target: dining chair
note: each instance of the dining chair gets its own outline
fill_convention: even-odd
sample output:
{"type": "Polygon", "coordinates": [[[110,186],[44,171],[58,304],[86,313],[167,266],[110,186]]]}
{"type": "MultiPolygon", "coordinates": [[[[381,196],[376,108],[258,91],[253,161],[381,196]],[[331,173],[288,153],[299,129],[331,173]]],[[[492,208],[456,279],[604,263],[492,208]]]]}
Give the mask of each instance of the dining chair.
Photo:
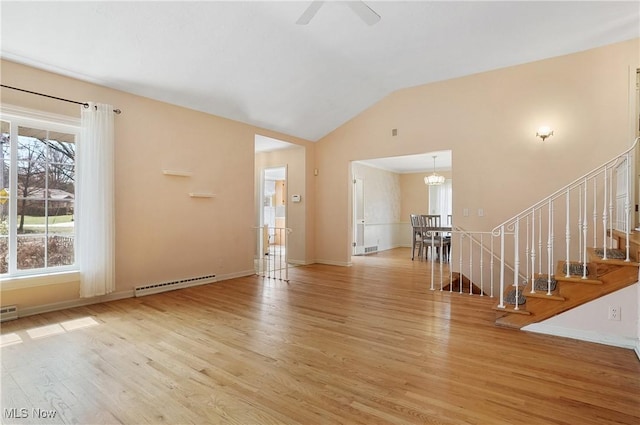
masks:
{"type": "Polygon", "coordinates": [[[422,243],[425,250],[425,258],[427,258],[432,246],[436,249],[434,254],[432,251],[431,255],[437,255],[439,259],[441,255],[443,261],[448,261],[449,257],[450,245],[451,239],[443,236],[442,232],[437,229],[441,228],[441,219],[440,215],[421,215],[421,222],[424,228],[422,238],[422,243]]]}
{"type": "Polygon", "coordinates": [[[416,247],[418,248],[418,256],[421,257],[423,248],[423,227],[422,222],[419,215],[415,214],[410,214],[410,218],[412,229],[412,255],[411,259],[414,260],[416,247]]]}

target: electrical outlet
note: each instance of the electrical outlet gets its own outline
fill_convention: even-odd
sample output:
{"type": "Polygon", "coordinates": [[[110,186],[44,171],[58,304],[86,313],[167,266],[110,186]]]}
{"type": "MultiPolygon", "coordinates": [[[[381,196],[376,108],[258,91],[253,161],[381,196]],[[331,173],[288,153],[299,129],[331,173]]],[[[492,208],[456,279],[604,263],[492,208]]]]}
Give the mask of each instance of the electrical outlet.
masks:
{"type": "Polygon", "coordinates": [[[619,306],[609,306],[608,315],[608,320],[615,321],[621,321],[621,307],[619,306]]]}

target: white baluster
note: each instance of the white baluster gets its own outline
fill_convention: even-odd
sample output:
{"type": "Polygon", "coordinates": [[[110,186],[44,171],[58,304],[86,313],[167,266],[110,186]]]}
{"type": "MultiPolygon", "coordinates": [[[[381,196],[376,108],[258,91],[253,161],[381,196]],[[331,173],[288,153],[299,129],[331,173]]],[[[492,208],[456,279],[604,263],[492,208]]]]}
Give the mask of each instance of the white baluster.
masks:
{"type": "Polygon", "coordinates": [[[460,241],[460,251],[459,266],[460,270],[459,287],[459,292],[462,293],[463,279],[463,250],[463,242],[464,234],[461,234],[460,241]]]}
{"type": "Polygon", "coordinates": [[[583,224],[582,220],[583,214],[583,193],[580,186],[577,191],[579,196],[578,207],[578,234],[579,238],[578,257],[579,258],[581,257],[583,250],[583,224]]]}
{"type": "Polygon", "coordinates": [[[570,225],[570,191],[571,190],[567,189],[566,194],[566,233],[565,237],[566,241],[566,273],[565,278],[570,276],[569,272],[570,256],[570,242],[571,238],[570,225]]]}
{"type": "Polygon", "coordinates": [[[490,298],[494,298],[494,236],[495,235],[491,234],[491,247],[490,268],[490,282],[491,286],[490,291],[490,298]]]}
{"type": "Polygon", "coordinates": [[[554,228],[555,217],[554,210],[554,204],[552,199],[550,199],[550,210],[551,212],[549,225],[551,230],[550,235],[550,242],[551,250],[550,248],[549,267],[549,272],[547,280],[548,282],[548,288],[547,295],[551,294],[550,289],[553,276],[555,274],[554,269],[555,264],[554,263],[555,254],[554,253],[554,245],[555,241],[554,228]]]}
{"type": "Polygon", "coordinates": [[[582,279],[587,279],[587,235],[588,231],[587,210],[587,190],[588,182],[586,177],[584,183],[584,209],[583,214],[584,212],[583,231],[583,242],[584,244],[582,254],[583,252],[583,274],[582,279]]]}
{"type": "Polygon", "coordinates": [[[444,250],[443,239],[443,235],[441,235],[440,240],[440,252],[439,256],[440,264],[440,289],[442,292],[443,286],[443,262],[444,250]]]}
{"type": "Polygon", "coordinates": [[[539,254],[538,263],[539,274],[542,275],[542,206],[539,210],[538,219],[538,227],[539,231],[538,246],[539,250],[538,251],[539,254]]]}
{"type": "Polygon", "coordinates": [[[593,236],[593,248],[595,249],[597,246],[597,215],[598,217],[597,210],[597,180],[595,176],[594,175],[593,182],[593,231],[592,229],[593,236]]]}
{"type": "MultiPolygon", "coordinates": [[[[609,234],[613,237],[614,216],[613,211],[614,213],[613,197],[614,199],[613,180],[613,172],[614,168],[613,167],[610,169],[609,182],[609,194],[610,192],[609,201],[609,226],[610,232],[609,234]]],[[[620,249],[619,245],[617,248],[620,249]]]]}
{"type": "Polygon", "coordinates": [[[524,261],[526,266],[526,275],[525,284],[528,283],[530,278],[532,283],[534,281],[533,272],[532,270],[530,274],[530,265],[529,261],[530,255],[530,247],[529,242],[530,232],[529,234],[530,228],[530,217],[528,214],[526,217],[526,232],[525,253],[525,257],[524,261]]]}
{"type": "Polygon", "coordinates": [[[435,240],[434,232],[431,232],[431,252],[430,250],[431,256],[430,260],[431,262],[431,277],[430,290],[435,290],[434,283],[435,276],[434,257],[435,257],[434,252],[434,238],[435,240]]]}
{"type": "MultiPolygon", "coordinates": [[[[469,239],[470,243],[469,244],[469,273],[470,287],[470,291],[472,291],[473,281],[473,238],[470,234],[469,239]]],[[[460,294],[463,294],[463,289],[461,284],[460,290],[460,294]]]]}
{"type": "Polygon", "coordinates": [[[631,210],[630,201],[630,172],[631,174],[630,165],[630,155],[631,154],[627,153],[625,163],[626,161],[625,186],[626,184],[625,211],[625,221],[626,243],[626,257],[625,261],[628,262],[630,261],[630,231],[631,233],[630,224],[630,214],[631,210]]]}
{"type": "Polygon", "coordinates": [[[608,219],[607,208],[608,186],[607,171],[607,167],[605,164],[603,191],[604,191],[603,208],[603,213],[602,217],[603,221],[603,260],[607,260],[607,250],[608,242],[607,233],[608,219]]]}
{"type": "MultiPolygon", "coordinates": [[[[483,296],[484,288],[483,281],[484,283],[484,251],[483,234],[481,234],[480,237],[480,296],[483,296]]],[[[470,294],[472,294],[472,290],[470,288],[470,294]]]]}
{"type": "Polygon", "coordinates": [[[503,224],[500,228],[500,235],[501,239],[500,246],[500,263],[501,261],[500,268],[500,298],[498,308],[505,308],[504,301],[504,270],[505,266],[504,245],[504,237],[505,227],[503,224]]]}
{"type": "Polygon", "coordinates": [[[531,293],[535,293],[535,262],[536,258],[535,239],[535,208],[532,208],[532,229],[531,236],[532,234],[531,241],[531,268],[532,272],[531,281],[531,293]]]}
{"type": "Polygon", "coordinates": [[[549,199],[548,206],[548,230],[547,253],[547,270],[548,282],[552,274],[552,241],[553,235],[552,216],[553,210],[552,205],[552,201],[553,200],[549,199]]]}
{"type": "Polygon", "coordinates": [[[514,264],[515,268],[514,275],[515,297],[515,305],[514,310],[519,310],[518,297],[519,285],[518,287],[519,271],[519,217],[517,217],[516,220],[514,232],[514,264]]]}

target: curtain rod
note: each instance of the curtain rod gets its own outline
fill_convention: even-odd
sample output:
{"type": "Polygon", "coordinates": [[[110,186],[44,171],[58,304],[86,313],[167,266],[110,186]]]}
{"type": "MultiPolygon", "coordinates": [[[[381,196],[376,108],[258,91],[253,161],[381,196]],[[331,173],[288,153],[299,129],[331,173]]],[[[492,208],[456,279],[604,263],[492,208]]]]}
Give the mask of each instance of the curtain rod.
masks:
{"type": "MultiPolygon", "coordinates": [[[[27,90],[6,85],[0,83],[0,86],[6,88],[23,92],[36,95],[45,97],[76,104],[84,106],[85,108],[89,108],[89,104],[85,102],[80,102],[53,96],[45,94],[27,90]]],[[[121,109],[114,109],[113,112],[117,114],[121,114],[121,109]]]]}

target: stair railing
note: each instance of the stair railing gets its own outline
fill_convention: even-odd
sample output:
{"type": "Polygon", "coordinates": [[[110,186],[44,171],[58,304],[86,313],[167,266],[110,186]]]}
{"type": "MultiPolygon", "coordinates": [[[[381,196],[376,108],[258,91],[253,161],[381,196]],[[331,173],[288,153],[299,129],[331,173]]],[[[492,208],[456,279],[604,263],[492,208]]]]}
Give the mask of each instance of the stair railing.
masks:
{"type": "Polygon", "coordinates": [[[492,232],[492,245],[494,237],[499,239],[499,286],[500,300],[497,308],[505,308],[504,296],[507,283],[505,273],[511,267],[516,300],[514,310],[519,309],[517,300],[525,285],[531,284],[530,292],[534,293],[538,290],[546,290],[547,295],[552,295],[553,277],[555,273],[563,273],[568,277],[575,275],[588,280],[587,251],[589,245],[595,247],[602,246],[602,255],[605,261],[612,252],[608,238],[616,230],[625,233],[624,260],[630,261],[630,248],[629,237],[630,231],[631,201],[634,152],[640,139],[638,137],[627,150],[577,179],[495,227],[492,232]],[[556,233],[564,232],[564,246],[556,241],[556,233]],[[564,266],[555,268],[563,260],[564,266]],[[546,288],[539,289],[546,281],[546,288]]]}

